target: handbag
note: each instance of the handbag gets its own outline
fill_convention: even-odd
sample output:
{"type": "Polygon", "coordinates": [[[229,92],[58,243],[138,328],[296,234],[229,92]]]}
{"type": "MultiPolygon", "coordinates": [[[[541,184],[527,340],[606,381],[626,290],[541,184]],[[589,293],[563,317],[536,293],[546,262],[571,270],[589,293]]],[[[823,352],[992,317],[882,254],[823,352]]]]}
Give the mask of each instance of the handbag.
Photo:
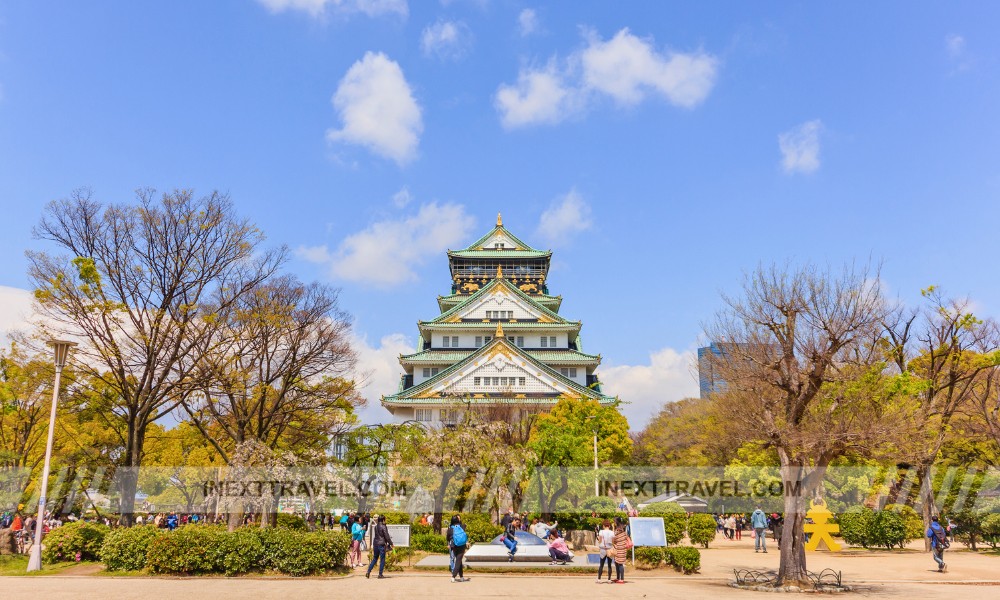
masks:
{"type": "Polygon", "coordinates": [[[629,537],[627,537],[626,542],[626,549],[632,549],[634,546],[633,540],[629,537]]]}

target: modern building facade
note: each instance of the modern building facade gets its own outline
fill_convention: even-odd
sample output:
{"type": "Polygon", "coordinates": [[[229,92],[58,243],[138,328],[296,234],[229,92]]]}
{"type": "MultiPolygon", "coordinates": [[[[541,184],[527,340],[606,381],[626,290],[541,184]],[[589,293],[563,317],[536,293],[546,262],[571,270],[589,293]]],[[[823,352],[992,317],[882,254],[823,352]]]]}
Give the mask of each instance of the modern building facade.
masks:
{"type": "Polygon", "coordinates": [[[502,218],[498,215],[496,227],[465,249],[448,252],[452,283],[449,295],[438,297],[440,315],[419,323],[418,351],[398,358],[404,370],[396,393],[382,397],[382,403],[397,421],[413,420],[431,425],[445,425],[459,421],[466,410],[505,407],[515,412],[548,410],[562,397],[592,398],[603,404],[615,404],[618,398],[604,395],[596,371],[602,356],[584,353],[580,336],[581,322],[568,320],[559,314],[562,297],[550,295],[547,283],[551,252],[534,249],[503,227],[502,218]]]}

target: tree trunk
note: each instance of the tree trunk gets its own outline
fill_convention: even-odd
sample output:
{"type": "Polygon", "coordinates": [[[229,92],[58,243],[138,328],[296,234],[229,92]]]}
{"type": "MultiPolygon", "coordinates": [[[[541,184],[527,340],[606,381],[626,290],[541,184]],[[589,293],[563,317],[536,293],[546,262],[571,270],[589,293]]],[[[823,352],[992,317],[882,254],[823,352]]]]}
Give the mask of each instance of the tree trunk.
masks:
{"type": "Polygon", "coordinates": [[[119,470],[120,514],[119,522],[122,526],[129,527],[135,523],[134,506],[138,483],[139,469],[141,463],[145,431],[145,425],[139,425],[133,417],[128,424],[126,453],[124,463],[124,468],[119,470]]]}
{"type": "MultiPolygon", "coordinates": [[[[920,480],[919,499],[921,506],[921,513],[923,524],[923,528],[925,532],[929,528],[932,521],[932,517],[936,514],[936,509],[934,501],[932,485],[932,477],[930,465],[920,465],[918,468],[918,476],[920,480]]],[[[924,537],[925,552],[931,550],[931,539],[925,536],[924,537]]]]}
{"type": "Polygon", "coordinates": [[[781,471],[784,487],[784,522],[779,546],[780,554],[780,564],[776,585],[781,586],[795,585],[808,587],[810,583],[807,574],[804,533],[803,528],[808,494],[804,490],[805,485],[798,485],[804,479],[801,466],[788,464],[784,453],[779,452],[782,464],[781,471]]]}

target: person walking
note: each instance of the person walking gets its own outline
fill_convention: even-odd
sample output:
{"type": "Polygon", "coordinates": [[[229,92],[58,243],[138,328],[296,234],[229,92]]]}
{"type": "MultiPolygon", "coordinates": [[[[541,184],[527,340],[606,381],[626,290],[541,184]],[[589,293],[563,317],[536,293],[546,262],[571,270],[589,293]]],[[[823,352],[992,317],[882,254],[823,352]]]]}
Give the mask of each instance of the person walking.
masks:
{"type": "Polygon", "coordinates": [[[386,553],[392,549],[393,543],[386,525],[386,520],[384,515],[379,515],[376,520],[372,543],[373,548],[372,559],[366,572],[366,578],[370,578],[371,572],[377,562],[379,562],[379,568],[378,579],[385,578],[383,574],[386,558],[386,553]]]}
{"type": "Polygon", "coordinates": [[[449,526],[446,531],[445,537],[449,548],[449,573],[454,572],[455,562],[455,558],[452,540],[454,533],[454,525],[461,525],[461,519],[460,515],[456,514],[452,516],[449,526]]]}
{"type": "Polygon", "coordinates": [[[464,556],[468,543],[468,537],[457,515],[452,520],[452,524],[449,528],[447,535],[447,539],[454,558],[451,581],[454,583],[468,581],[464,576],[464,556]]]}
{"type": "Polygon", "coordinates": [[[359,519],[351,525],[351,543],[350,547],[349,560],[351,568],[358,568],[362,566],[361,549],[361,544],[365,534],[365,528],[359,519]]]}
{"type": "Polygon", "coordinates": [[[768,523],[767,515],[762,510],[759,505],[751,515],[751,525],[754,531],[755,539],[755,553],[761,550],[767,554],[766,543],[766,531],[768,523]]]}
{"type": "Polygon", "coordinates": [[[931,524],[926,533],[926,537],[931,538],[931,544],[932,556],[938,567],[938,572],[946,572],[947,566],[943,559],[944,552],[950,545],[946,531],[939,522],[939,516],[933,516],[931,524]]]}
{"type": "Polygon", "coordinates": [[[597,534],[597,538],[600,560],[600,564],[596,582],[601,584],[603,571],[605,563],[607,564],[608,578],[608,582],[611,582],[613,569],[614,557],[613,551],[614,533],[609,520],[606,519],[602,522],[600,531],[597,534]]]}
{"type": "Polygon", "coordinates": [[[735,539],[739,542],[742,538],[742,531],[745,526],[745,514],[738,514],[735,519],[735,539]]]}
{"type": "Polygon", "coordinates": [[[517,547],[518,543],[516,537],[516,533],[520,527],[521,523],[519,518],[515,517],[509,524],[506,529],[502,541],[508,550],[508,561],[512,563],[517,551],[517,547]]]}
{"type": "Polygon", "coordinates": [[[613,545],[616,574],[615,583],[625,583],[624,576],[625,563],[628,557],[628,551],[632,546],[632,541],[626,532],[625,523],[619,523],[616,528],[615,534],[613,538],[613,545]]]}

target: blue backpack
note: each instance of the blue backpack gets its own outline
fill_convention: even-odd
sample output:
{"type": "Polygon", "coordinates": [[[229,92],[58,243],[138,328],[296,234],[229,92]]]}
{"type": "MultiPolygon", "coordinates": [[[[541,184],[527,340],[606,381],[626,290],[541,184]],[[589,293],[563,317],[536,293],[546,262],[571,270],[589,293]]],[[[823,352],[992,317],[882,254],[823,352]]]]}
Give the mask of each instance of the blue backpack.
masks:
{"type": "Polygon", "coordinates": [[[468,539],[467,534],[461,526],[457,524],[452,526],[453,533],[452,534],[452,541],[454,545],[458,547],[467,545],[468,539]]]}

